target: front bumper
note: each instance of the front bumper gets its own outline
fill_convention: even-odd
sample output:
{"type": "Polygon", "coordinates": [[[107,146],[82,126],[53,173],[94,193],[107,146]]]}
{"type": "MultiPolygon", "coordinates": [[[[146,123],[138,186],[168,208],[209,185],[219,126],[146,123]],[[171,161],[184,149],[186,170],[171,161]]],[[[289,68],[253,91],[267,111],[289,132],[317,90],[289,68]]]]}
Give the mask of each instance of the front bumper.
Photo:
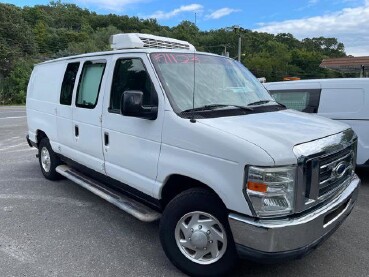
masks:
{"type": "Polygon", "coordinates": [[[256,219],[232,213],[229,216],[229,222],[237,248],[240,256],[252,260],[260,262],[277,262],[283,260],[301,257],[308,253],[333,233],[351,212],[357,199],[360,184],[360,180],[355,174],[351,182],[341,194],[327,204],[299,217],[282,219],[256,219]]]}

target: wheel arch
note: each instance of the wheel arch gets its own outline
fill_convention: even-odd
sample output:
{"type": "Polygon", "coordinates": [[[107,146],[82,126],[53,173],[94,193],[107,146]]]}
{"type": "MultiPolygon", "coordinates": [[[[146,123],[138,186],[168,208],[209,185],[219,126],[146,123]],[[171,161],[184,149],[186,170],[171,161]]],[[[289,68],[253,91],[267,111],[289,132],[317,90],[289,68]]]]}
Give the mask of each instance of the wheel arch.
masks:
{"type": "Polygon", "coordinates": [[[36,132],[36,138],[37,142],[36,140],[37,147],[38,147],[40,143],[43,138],[48,138],[48,137],[45,132],[39,129],[37,129],[36,132]]]}
{"type": "Polygon", "coordinates": [[[217,192],[212,188],[206,184],[198,180],[184,175],[178,174],[173,174],[168,176],[165,181],[160,194],[160,199],[161,205],[164,209],[171,200],[181,193],[192,188],[203,188],[208,190],[214,193],[225,206],[224,202],[221,198],[217,192]]]}

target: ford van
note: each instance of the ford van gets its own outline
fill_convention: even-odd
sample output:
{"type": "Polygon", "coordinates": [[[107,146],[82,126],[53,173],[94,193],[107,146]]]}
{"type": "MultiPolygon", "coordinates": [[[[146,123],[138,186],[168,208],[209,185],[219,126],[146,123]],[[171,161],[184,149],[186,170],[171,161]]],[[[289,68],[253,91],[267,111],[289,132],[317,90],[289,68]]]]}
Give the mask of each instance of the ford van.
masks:
{"type": "Polygon", "coordinates": [[[240,257],[261,262],[278,262],[303,256],[315,248],[335,231],[353,209],[357,198],[360,181],[355,174],[357,137],[351,128],[343,123],[287,109],[276,101],[252,74],[241,64],[229,58],[212,54],[199,52],[187,42],[144,34],[121,34],[111,37],[112,51],[85,54],[48,61],[36,65],[30,78],[27,95],[28,144],[38,148],[38,158],[42,174],[48,179],[54,180],[65,177],[101,197],[140,220],[147,222],[160,220],[159,234],[164,251],[171,262],[185,273],[195,276],[223,275],[230,271],[240,257]]]}

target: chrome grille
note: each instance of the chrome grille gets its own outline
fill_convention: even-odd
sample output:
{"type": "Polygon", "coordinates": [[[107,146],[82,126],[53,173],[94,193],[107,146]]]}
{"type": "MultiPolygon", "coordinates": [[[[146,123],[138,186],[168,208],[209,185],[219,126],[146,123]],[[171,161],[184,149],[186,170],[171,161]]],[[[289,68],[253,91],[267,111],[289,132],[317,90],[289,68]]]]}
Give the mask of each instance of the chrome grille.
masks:
{"type": "Polygon", "coordinates": [[[354,145],[350,145],[350,146],[338,152],[320,157],[319,160],[319,197],[323,197],[339,188],[353,173],[354,169],[354,160],[355,156],[354,145]]]}
{"type": "Polygon", "coordinates": [[[357,141],[357,137],[351,128],[344,131],[321,139],[294,146],[294,152],[297,158],[297,182],[295,204],[295,212],[299,213],[304,211],[323,202],[333,198],[341,193],[354,175],[356,157],[357,141]]]}

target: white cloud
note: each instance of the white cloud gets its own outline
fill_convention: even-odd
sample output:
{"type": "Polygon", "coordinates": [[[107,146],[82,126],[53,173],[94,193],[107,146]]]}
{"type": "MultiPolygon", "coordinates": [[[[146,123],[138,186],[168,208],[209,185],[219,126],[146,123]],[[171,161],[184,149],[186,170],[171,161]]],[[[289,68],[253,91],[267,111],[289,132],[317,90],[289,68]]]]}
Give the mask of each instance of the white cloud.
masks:
{"type": "Polygon", "coordinates": [[[301,39],[308,37],[317,37],[321,36],[330,37],[336,37],[345,44],[347,54],[356,55],[369,55],[369,34],[366,27],[369,26],[369,0],[365,0],[361,6],[353,8],[345,8],[338,12],[333,13],[329,13],[325,15],[278,22],[259,23],[259,27],[255,31],[271,33],[275,34],[280,33],[291,33],[298,38],[301,39]]]}
{"type": "Polygon", "coordinates": [[[206,16],[207,19],[218,19],[225,16],[232,14],[232,13],[242,11],[238,9],[234,9],[225,7],[217,10],[211,13],[206,16]]]}
{"type": "Polygon", "coordinates": [[[72,0],[78,4],[89,5],[94,5],[98,6],[98,8],[110,10],[115,11],[121,11],[131,4],[135,4],[138,3],[147,2],[147,0],[72,0]]]}
{"type": "Polygon", "coordinates": [[[199,12],[203,10],[203,6],[199,4],[188,4],[190,5],[186,5],[180,6],[180,7],[168,12],[165,12],[160,10],[155,12],[151,15],[147,16],[144,17],[148,18],[165,19],[168,19],[176,16],[181,13],[186,12],[199,12]]]}

